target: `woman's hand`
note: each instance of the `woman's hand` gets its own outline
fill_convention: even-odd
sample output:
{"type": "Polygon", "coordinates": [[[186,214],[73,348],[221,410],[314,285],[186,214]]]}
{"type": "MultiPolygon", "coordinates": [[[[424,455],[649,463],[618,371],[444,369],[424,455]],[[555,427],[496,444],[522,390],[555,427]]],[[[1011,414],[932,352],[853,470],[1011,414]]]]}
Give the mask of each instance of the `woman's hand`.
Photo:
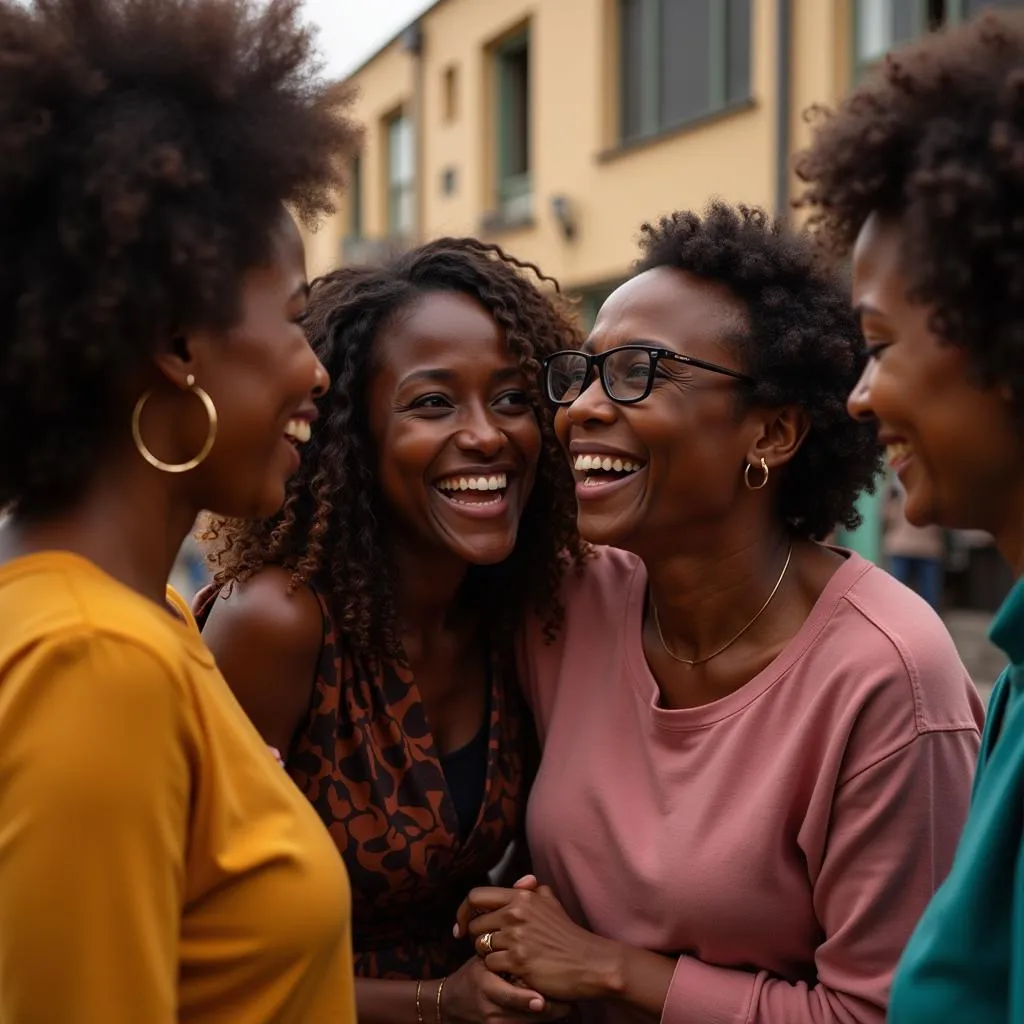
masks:
{"type": "MultiPolygon", "coordinates": [[[[480,1024],[485,1021],[500,1024],[522,1024],[525,1020],[543,1024],[564,1018],[570,1010],[567,1006],[549,1001],[535,991],[509,982],[491,972],[479,957],[474,957],[446,979],[442,995],[442,1024],[480,1024]]],[[[424,985],[422,1008],[425,1021],[434,1021],[434,1005],[429,1001],[436,991],[434,985],[424,985]]]]}
{"type": "Polygon", "coordinates": [[[536,879],[523,879],[513,890],[490,887],[474,889],[460,908],[457,917],[456,934],[471,934],[478,953],[490,971],[514,976],[533,989],[551,998],[567,1002],[611,997],[617,991],[619,970],[615,944],[594,935],[572,922],[551,890],[545,886],[536,886],[536,879]]]}

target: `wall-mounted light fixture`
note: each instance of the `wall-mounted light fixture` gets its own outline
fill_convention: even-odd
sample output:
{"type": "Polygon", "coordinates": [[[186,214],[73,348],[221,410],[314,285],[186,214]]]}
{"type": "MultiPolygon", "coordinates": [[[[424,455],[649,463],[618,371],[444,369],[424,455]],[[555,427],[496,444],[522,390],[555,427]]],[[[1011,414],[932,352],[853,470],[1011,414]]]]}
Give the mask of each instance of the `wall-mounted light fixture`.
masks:
{"type": "Polygon", "coordinates": [[[558,225],[563,238],[567,241],[571,241],[575,238],[577,231],[576,211],[570,198],[563,194],[558,194],[551,197],[550,204],[551,211],[558,225]]]}

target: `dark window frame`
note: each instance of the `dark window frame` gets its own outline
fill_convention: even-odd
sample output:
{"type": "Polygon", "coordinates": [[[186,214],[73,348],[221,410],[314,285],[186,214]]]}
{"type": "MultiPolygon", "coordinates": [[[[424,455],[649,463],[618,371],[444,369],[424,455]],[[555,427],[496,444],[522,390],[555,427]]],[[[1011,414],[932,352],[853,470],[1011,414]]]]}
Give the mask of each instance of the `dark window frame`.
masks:
{"type": "Polygon", "coordinates": [[[619,35],[617,62],[619,74],[617,135],[619,144],[624,146],[667,133],[691,123],[705,121],[708,116],[751,101],[753,93],[753,0],[707,0],[708,46],[707,104],[681,117],[669,117],[665,111],[666,101],[662,94],[663,76],[662,35],[660,29],[665,17],[666,6],[675,0],[617,0],[619,35]],[[627,6],[634,7],[640,25],[637,39],[631,40],[627,31],[627,6]],[[628,123],[634,107],[638,108],[637,124],[628,123]],[[639,54],[630,53],[630,41],[638,46],[639,54]],[[745,24],[746,32],[738,37],[735,29],[745,24]]]}
{"type": "Polygon", "coordinates": [[[526,24],[492,49],[491,54],[494,77],[494,199],[496,209],[504,221],[527,221],[532,214],[533,128],[533,100],[530,26],[526,24]],[[525,63],[525,76],[520,63],[525,63]]]}
{"type": "Polygon", "coordinates": [[[386,225],[386,236],[398,238],[409,237],[415,229],[414,218],[414,209],[416,182],[415,154],[411,153],[411,167],[408,180],[401,179],[394,174],[394,165],[393,156],[395,141],[394,136],[395,126],[400,122],[404,123],[409,134],[409,146],[413,145],[412,134],[414,130],[411,118],[407,110],[403,108],[396,111],[385,119],[385,139],[386,225]],[[407,196],[409,224],[399,224],[402,200],[407,196]]]}

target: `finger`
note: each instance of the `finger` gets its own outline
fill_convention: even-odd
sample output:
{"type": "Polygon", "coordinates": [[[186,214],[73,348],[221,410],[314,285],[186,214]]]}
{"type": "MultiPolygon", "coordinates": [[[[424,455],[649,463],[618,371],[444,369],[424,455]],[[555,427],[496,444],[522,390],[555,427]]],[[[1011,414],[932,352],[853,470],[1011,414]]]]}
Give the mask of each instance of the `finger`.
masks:
{"type": "Polygon", "coordinates": [[[485,932],[477,936],[474,940],[474,949],[480,959],[484,959],[501,948],[499,941],[500,931],[495,930],[485,932]]]}
{"type": "Polygon", "coordinates": [[[481,992],[494,1003],[504,1009],[519,1013],[537,1014],[543,1012],[547,1005],[543,996],[534,990],[513,985],[492,972],[481,983],[481,992]]]}
{"type": "Polygon", "coordinates": [[[474,914],[468,900],[464,900],[460,905],[456,913],[456,920],[453,929],[453,934],[455,938],[459,938],[467,932],[469,922],[474,914]]]}
{"type": "Polygon", "coordinates": [[[537,894],[546,898],[557,899],[553,890],[549,885],[541,885],[535,890],[537,894]]]}
{"type": "Polygon", "coordinates": [[[493,887],[480,887],[471,890],[466,898],[466,902],[473,912],[477,913],[497,910],[505,906],[512,900],[519,890],[513,888],[493,887]]]}
{"type": "Polygon", "coordinates": [[[508,923],[505,919],[502,910],[473,916],[468,923],[467,933],[474,941],[488,932],[494,932],[496,937],[503,925],[508,923]]]}
{"type": "Polygon", "coordinates": [[[532,874],[529,874],[524,876],[515,882],[513,888],[518,889],[535,890],[538,886],[538,880],[536,876],[532,874]]]}
{"type": "Polygon", "coordinates": [[[471,891],[457,911],[453,934],[455,938],[459,938],[471,931],[471,923],[475,916],[503,908],[511,901],[517,890],[498,887],[481,887],[471,891]]]}

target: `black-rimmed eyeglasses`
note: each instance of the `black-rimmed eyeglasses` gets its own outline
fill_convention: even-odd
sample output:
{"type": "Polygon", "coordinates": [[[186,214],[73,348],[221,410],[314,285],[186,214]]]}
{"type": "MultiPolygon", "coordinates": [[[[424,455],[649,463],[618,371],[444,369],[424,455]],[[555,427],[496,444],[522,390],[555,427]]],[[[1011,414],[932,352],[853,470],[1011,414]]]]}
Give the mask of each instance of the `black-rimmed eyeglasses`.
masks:
{"type": "Polygon", "coordinates": [[[597,355],[575,350],[558,351],[543,360],[546,393],[552,403],[563,406],[572,404],[588,386],[594,372],[598,373],[605,392],[610,399],[621,404],[633,404],[641,401],[650,395],[658,363],[663,359],[677,361],[736,379],[752,385],[754,380],[743,373],[666,349],[640,345],[623,345],[597,355]]]}

